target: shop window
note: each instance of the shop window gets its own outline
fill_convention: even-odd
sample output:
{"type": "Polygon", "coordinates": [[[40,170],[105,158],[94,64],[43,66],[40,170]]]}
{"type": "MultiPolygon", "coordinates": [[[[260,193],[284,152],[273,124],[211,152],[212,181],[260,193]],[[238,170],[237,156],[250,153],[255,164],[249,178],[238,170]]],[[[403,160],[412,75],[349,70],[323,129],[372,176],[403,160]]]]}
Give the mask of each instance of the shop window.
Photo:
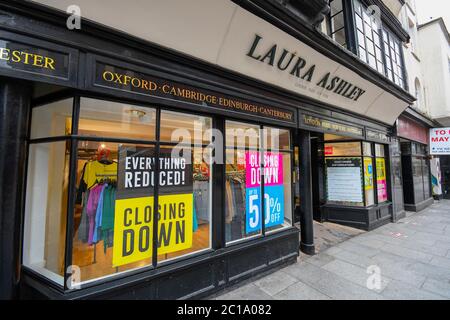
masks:
{"type": "Polygon", "coordinates": [[[30,135],[31,139],[35,139],[51,137],[63,136],[71,134],[72,121],[73,99],[71,98],[36,107],[32,109],[32,120],[30,135]]]}
{"type": "Polygon", "coordinates": [[[91,137],[102,137],[126,139],[155,141],[156,115],[156,109],[102,100],[87,98],[81,98],[80,105],[80,116],[78,128],[78,134],[91,137]]]}
{"type": "Polygon", "coordinates": [[[119,175],[118,171],[125,170],[122,158],[137,153],[151,157],[154,156],[154,145],[134,145],[108,142],[86,141],[80,141],[78,145],[77,166],[77,194],[76,207],[74,215],[74,233],[72,259],[72,264],[80,267],[80,281],[84,282],[135,268],[151,265],[152,263],[150,234],[152,230],[153,194],[148,185],[150,177],[134,175],[130,183],[137,184],[139,178],[139,186],[131,191],[122,188],[123,184],[117,181],[119,175]],[[138,229],[130,228],[126,241],[117,237],[123,232],[126,224],[134,225],[137,219],[143,227],[138,229]],[[117,213],[122,213],[122,203],[130,208],[131,212],[119,216],[117,213]],[[138,245],[143,253],[138,256],[133,254],[134,250],[138,245]],[[127,259],[116,259],[123,256],[123,251],[133,258],[127,259]],[[134,241],[137,237],[137,232],[145,241],[140,242],[134,241]],[[140,206],[141,199],[145,201],[145,205],[140,206]]]}
{"type": "Polygon", "coordinates": [[[24,248],[24,265],[64,286],[65,267],[77,268],[75,283],[85,283],[138,268],[155,267],[159,263],[193,254],[211,248],[212,169],[211,164],[211,118],[89,98],[79,98],[79,118],[76,122],[77,136],[70,136],[72,129],[72,99],[34,108],[32,121],[33,139],[57,136],[61,141],[40,144],[38,140],[31,140],[28,170],[24,248]],[[73,226],[70,261],[65,260],[67,248],[65,242],[67,225],[73,226]],[[70,224],[66,221],[68,214],[74,217],[70,224]],[[47,126],[49,120],[57,126],[47,126]],[[69,184],[75,187],[69,191],[69,184]],[[74,212],[68,211],[73,206],[74,212]],[[75,145],[70,147],[71,140],[75,145]]]}
{"type": "Polygon", "coordinates": [[[212,119],[208,117],[190,115],[162,110],[160,130],[161,134],[160,163],[160,182],[158,202],[160,217],[158,225],[158,262],[169,260],[211,248],[212,173],[212,167],[211,163],[212,149],[210,145],[211,139],[212,119]],[[169,160],[183,161],[177,165],[173,178],[163,173],[170,169],[169,160]],[[182,148],[167,145],[162,141],[183,142],[182,148]],[[170,218],[176,204],[178,208],[178,219],[170,218]],[[181,181],[177,182],[177,173],[181,173],[180,177],[181,181]],[[170,228],[172,228],[172,235],[170,238],[170,228]]]}
{"type": "Polygon", "coordinates": [[[385,153],[385,147],[379,144],[375,144],[376,165],[377,181],[377,191],[378,203],[382,203],[388,201],[387,182],[386,164],[385,153]]]}
{"type": "MultiPolygon", "coordinates": [[[[208,150],[206,146],[193,144],[198,135],[201,143],[207,135],[206,131],[211,129],[211,119],[162,110],[161,114],[159,154],[156,158],[156,146],[152,144],[136,144],[89,141],[81,141],[78,148],[79,188],[78,204],[74,223],[78,228],[74,240],[73,263],[81,266],[82,282],[125,271],[152,265],[153,255],[153,221],[157,216],[157,261],[161,262],[210,248],[211,196],[211,183],[212,175],[210,164],[206,162],[208,150]],[[157,165],[159,181],[157,196],[159,210],[155,213],[155,175],[157,165]],[[183,142],[182,146],[176,146],[172,142],[183,142]],[[111,206],[104,199],[110,199],[111,206]],[[96,207],[96,212],[88,211],[96,207]]],[[[152,140],[156,121],[153,116],[143,127],[126,132],[125,138],[145,138],[152,140]]],[[[102,118],[99,133],[89,131],[97,136],[104,133],[103,128],[113,126],[102,118]]],[[[147,115],[156,114],[155,109],[143,108],[147,115]]],[[[126,126],[134,124],[129,117],[125,116],[126,126]]],[[[119,110],[127,110],[127,106],[120,105],[119,110]]]]}
{"type": "Polygon", "coordinates": [[[327,203],[330,204],[350,206],[371,206],[388,200],[387,188],[386,165],[384,146],[367,142],[356,141],[358,142],[339,142],[325,143],[325,162],[326,168],[325,173],[326,181],[327,203]],[[376,180],[375,177],[375,168],[376,170],[376,180]],[[377,192],[377,198],[374,197],[377,192]]]}
{"type": "Polygon", "coordinates": [[[364,206],[364,198],[362,186],[362,179],[363,175],[362,168],[362,157],[361,142],[339,142],[334,143],[325,143],[325,164],[326,186],[326,195],[328,204],[335,204],[353,206],[364,206]]]}
{"type": "MultiPolygon", "coordinates": [[[[65,141],[48,143],[30,144],[29,151],[27,181],[24,234],[23,261],[24,266],[28,267],[57,283],[62,286],[64,282],[64,262],[67,214],[68,187],[70,148],[70,143],[65,141]]],[[[39,116],[32,121],[42,121],[39,116]]]]}
{"type": "Polygon", "coordinates": [[[374,179],[373,160],[372,143],[368,142],[362,142],[363,149],[364,163],[364,188],[365,194],[366,206],[370,206],[375,204],[375,195],[374,191],[375,185],[374,179]]]}
{"type": "Polygon", "coordinates": [[[227,243],[263,234],[262,226],[263,222],[265,231],[269,232],[292,224],[292,213],[291,164],[292,158],[290,144],[289,131],[270,127],[264,127],[238,122],[226,121],[226,174],[225,203],[226,218],[226,239],[227,243]],[[264,193],[264,197],[260,196],[264,193]]]}
{"type": "Polygon", "coordinates": [[[289,130],[282,130],[277,128],[267,127],[263,126],[263,132],[272,139],[267,139],[264,155],[264,201],[265,199],[264,207],[265,231],[270,232],[288,226],[292,225],[292,174],[291,168],[292,154],[290,148],[290,134],[289,130]]]}
{"type": "Polygon", "coordinates": [[[226,241],[230,242],[258,235],[262,232],[260,225],[261,219],[261,186],[257,184],[258,172],[254,175],[248,175],[247,172],[250,173],[250,166],[258,168],[261,159],[259,154],[260,142],[260,130],[259,126],[236,122],[226,121],[226,171],[225,194],[225,201],[226,241]]]}

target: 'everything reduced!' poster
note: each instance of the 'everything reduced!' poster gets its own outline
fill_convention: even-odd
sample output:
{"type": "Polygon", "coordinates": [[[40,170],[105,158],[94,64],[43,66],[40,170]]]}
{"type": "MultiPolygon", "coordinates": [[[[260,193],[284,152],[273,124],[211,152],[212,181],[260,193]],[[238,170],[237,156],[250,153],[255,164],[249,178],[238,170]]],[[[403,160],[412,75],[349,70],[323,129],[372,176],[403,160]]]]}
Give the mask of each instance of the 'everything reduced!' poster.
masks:
{"type": "MultiPolygon", "coordinates": [[[[115,207],[114,243],[113,254],[113,266],[119,266],[152,257],[154,203],[155,161],[155,151],[153,147],[148,148],[123,145],[119,148],[118,180],[117,195],[115,207]]],[[[172,157],[172,149],[161,149],[159,157],[159,190],[157,219],[158,223],[158,254],[174,252],[192,247],[193,225],[193,168],[191,162],[178,155],[172,157]]]]}

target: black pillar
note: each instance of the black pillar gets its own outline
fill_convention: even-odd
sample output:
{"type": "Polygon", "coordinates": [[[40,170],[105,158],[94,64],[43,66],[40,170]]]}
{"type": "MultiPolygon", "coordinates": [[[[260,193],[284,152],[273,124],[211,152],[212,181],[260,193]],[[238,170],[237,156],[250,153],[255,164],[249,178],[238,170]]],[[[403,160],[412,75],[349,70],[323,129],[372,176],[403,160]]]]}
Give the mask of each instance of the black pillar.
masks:
{"type": "Polygon", "coordinates": [[[300,248],[302,252],[309,255],[315,255],[313,220],[313,205],[312,190],[311,167],[311,145],[310,132],[301,130],[300,129],[298,137],[299,149],[300,157],[299,161],[300,169],[300,179],[299,183],[300,191],[300,217],[301,237],[300,248]]]}
{"type": "Polygon", "coordinates": [[[26,138],[28,132],[30,113],[31,85],[25,82],[14,81],[9,79],[0,78],[0,299],[13,299],[17,297],[20,268],[22,212],[24,189],[24,179],[26,163],[26,138]]]}

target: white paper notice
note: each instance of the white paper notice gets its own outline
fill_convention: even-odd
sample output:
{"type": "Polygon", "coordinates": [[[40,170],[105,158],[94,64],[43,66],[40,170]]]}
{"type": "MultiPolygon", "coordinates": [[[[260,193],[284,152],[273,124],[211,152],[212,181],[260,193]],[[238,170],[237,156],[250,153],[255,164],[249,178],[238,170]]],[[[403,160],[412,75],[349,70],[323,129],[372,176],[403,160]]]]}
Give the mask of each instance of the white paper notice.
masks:
{"type": "Polygon", "coordinates": [[[363,198],[361,174],[361,167],[359,159],[326,159],[327,167],[327,201],[350,202],[363,202],[363,198]]]}

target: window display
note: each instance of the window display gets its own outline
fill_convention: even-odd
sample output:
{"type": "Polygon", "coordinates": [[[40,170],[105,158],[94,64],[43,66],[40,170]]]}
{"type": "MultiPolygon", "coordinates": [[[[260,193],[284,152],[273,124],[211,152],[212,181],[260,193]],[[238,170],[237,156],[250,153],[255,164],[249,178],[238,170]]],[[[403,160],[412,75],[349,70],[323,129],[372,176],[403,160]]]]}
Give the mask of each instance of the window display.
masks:
{"type": "Polygon", "coordinates": [[[226,192],[226,241],[230,242],[261,234],[263,220],[265,232],[269,232],[287,226],[292,225],[291,162],[292,157],[290,147],[289,131],[276,128],[255,126],[249,124],[227,121],[226,126],[226,192]],[[264,152],[259,143],[260,132],[262,132],[262,145],[267,146],[264,152]],[[264,190],[264,197],[260,196],[264,190]]]}
{"type": "Polygon", "coordinates": [[[376,165],[377,179],[377,189],[378,203],[386,202],[388,200],[387,181],[386,168],[385,151],[384,146],[379,144],[375,144],[376,165]]]}
{"type": "MultiPolygon", "coordinates": [[[[211,249],[212,193],[213,170],[212,117],[162,110],[158,107],[140,106],[116,102],[80,97],[33,108],[32,133],[28,171],[28,193],[26,211],[24,265],[65,287],[69,267],[77,273],[71,284],[87,284],[107,277],[142,268],[155,268],[167,262],[211,249]],[[56,142],[45,143],[40,138],[56,137],[56,142]],[[80,116],[72,120],[73,109],[80,116]],[[72,236],[66,246],[66,232],[72,236]]],[[[226,183],[221,191],[225,196],[225,237],[227,242],[249,238],[292,226],[292,155],[290,130],[226,121],[226,183]]]]}
{"type": "Polygon", "coordinates": [[[324,143],[325,152],[327,204],[332,204],[352,206],[369,206],[388,201],[387,181],[384,145],[376,144],[364,141],[359,141],[355,142],[340,142],[324,143]],[[376,167],[376,181],[374,176],[376,167]]]}
{"type": "MultiPolygon", "coordinates": [[[[211,248],[211,192],[212,170],[209,162],[211,158],[211,118],[160,110],[160,131],[156,133],[157,109],[88,98],[80,98],[80,117],[76,128],[78,133],[76,159],[73,224],[72,266],[79,269],[79,282],[84,283],[132,269],[154,266],[159,263],[211,248]],[[156,236],[156,254],[152,247],[156,236]],[[158,133],[160,143],[155,142],[158,133]],[[155,218],[157,229],[153,230],[155,218]],[[159,183],[155,189],[156,179],[159,183]]],[[[24,254],[24,264],[63,286],[64,280],[66,219],[69,200],[70,143],[62,142],[38,143],[30,145],[29,174],[28,184],[32,191],[27,198],[26,247],[24,254]],[[36,191],[38,184],[47,183],[48,187],[36,191]],[[48,199],[44,206],[41,199],[48,199]]],[[[33,109],[33,138],[62,135],[61,140],[72,133],[72,99],[33,109]],[[47,127],[48,121],[59,125],[47,127]]]]}

